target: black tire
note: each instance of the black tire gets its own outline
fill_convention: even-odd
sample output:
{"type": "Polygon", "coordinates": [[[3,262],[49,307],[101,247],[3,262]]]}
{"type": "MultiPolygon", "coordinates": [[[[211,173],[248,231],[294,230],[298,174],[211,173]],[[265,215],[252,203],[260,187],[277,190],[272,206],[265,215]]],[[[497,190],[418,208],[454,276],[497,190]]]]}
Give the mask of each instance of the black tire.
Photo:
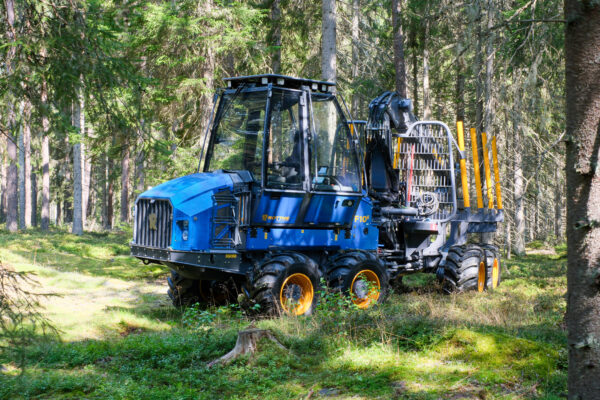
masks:
{"type": "Polygon", "coordinates": [[[203,302],[203,300],[200,287],[201,281],[199,280],[188,279],[181,276],[178,272],[171,270],[171,276],[167,278],[169,288],[167,292],[174,306],[177,307],[187,306],[203,302]]]}
{"type": "Polygon", "coordinates": [[[200,281],[200,294],[204,302],[211,305],[219,306],[236,303],[241,290],[238,284],[231,278],[225,281],[213,280],[204,280],[200,281]]]}
{"type": "Polygon", "coordinates": [[[497,246],[493,245],[484,244],[480,245],[483,249],[485,253],[485,259],[487,271],[487,278],[486,285],[488,290],[493,290],[497,288],[500,284],[501,280],[502,270],[500,252],[497,246]]]}
{"type": "Polygon", "coordinates": [[[250,284],[251,305],[257,304],[261,307],[257,311],[264,314],[273,314],[278,315],[285,312],[297,315],[310,315],[314,310],[318,297],[320,274],[317,264],[311,259],[303,254],[292,252],[288,252],[265,258],[253,272],[250,284]],[[293,305],[290,301],[298,302],[293,305]]]}
{"type": "Polygon", "coordinates": [[[384,301],[389,291],[389,276],[383,263],[374,255],[370,253],[361,251],[352,251],[354,252],[343,253],[335,257],[331,261],[331,266],[328,270],[327,278],[328,284],[331,289],[343,292],[351,296],[353,302],[360,308],[367,308],[373,304],[373,302],[380,303],[384,301]],[[377,293],[371,290],[376,289],[377,293]],[[369,285],[374,285],[370,289],[369,285]]]}
{"type": "Polygon", "coordinates": [[[482,248],[476,245],[464,245],[460,246],[452,246],[449,251],[446,260],[442,282],[443,291],[447,293],[475,290],[481,292],[486,289],[487,277],[487,270],[485,262],[484,251],[482,248]]]}

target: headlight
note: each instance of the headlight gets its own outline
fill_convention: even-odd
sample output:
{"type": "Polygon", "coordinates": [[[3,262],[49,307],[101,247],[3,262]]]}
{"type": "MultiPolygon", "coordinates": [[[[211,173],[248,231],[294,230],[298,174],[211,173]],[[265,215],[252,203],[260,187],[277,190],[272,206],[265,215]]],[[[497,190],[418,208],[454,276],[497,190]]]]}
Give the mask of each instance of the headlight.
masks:
{"type": "Polygon", "coordinates": [[[189,240],[188,239],[188,230],[184,230],[182,233],[182,239],[185,241],[189,240]]]}

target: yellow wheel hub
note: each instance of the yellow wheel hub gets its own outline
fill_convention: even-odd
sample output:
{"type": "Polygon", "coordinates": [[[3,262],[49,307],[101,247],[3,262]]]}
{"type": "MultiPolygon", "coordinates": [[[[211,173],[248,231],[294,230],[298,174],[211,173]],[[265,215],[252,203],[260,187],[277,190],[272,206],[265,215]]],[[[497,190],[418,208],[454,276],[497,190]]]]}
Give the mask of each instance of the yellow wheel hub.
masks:
{"type": "Polygon", "coordinates": [[[498,258],[494,258],[492,269],[492,288],[494,289],[498,287],[499,281],[499,274],[500,270],[498,258]]]}
{"type": "Polygon", "coordinates": [[[362,270],[354,276],[351,286],[351,295],[353,303],[357,305],[359,308],[364,309],[377,302],[380,296],[381,288],[380,280],[375,272],[371,270],[362,270]]]}
{"type": "Polygon", "coordinates": [[[285,312],[297,315],[305,314],[310,308],[314,298],[314,289],[311,280],[307,275],[300,273],[294,273],[286,278],[280,290],[280,302],[285,312]]]}
{"type": "Polygon", "coordinates": [[[485,264],[482,260],[479,265],[478,272],[478,277],[477,288],[478,292],[483,292],[485,288],[486,278],[486,268],[485,264]]]}

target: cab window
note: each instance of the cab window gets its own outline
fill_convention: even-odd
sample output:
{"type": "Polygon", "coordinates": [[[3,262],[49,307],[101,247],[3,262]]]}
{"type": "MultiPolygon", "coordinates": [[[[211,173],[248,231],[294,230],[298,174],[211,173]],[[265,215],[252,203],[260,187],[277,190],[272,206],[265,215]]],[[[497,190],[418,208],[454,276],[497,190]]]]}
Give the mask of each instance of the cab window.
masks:
{"type": "Polygon", "coordinates": [[[281,90],[275,89],[271,95],[270,126],[268,138],[267,159],[267,187],[274,188],[302,189],[302,183],[304,179],[304,166],[302,154],[302,134],[299,115],[300,92],[281,90]]]}
{"type": "Polygon", "coordinates": [[[333,95],[319,94],[313,94],[311,98],[313,124],[315,132],[312,145],[311,176],[312,188],[317,191],[333,191],[356,192],[360,191],[360,180],[358,160],[354,151],[349,127],[338,106],[333,95]]]}

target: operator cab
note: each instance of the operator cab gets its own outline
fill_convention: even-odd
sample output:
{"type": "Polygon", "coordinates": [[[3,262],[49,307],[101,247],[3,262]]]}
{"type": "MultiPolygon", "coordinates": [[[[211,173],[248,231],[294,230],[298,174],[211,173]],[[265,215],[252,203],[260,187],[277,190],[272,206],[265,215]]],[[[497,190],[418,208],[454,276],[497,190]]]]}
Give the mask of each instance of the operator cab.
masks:
{"type": "Polygon", "coordinates": [[[221,94],[208,146],[203,172],[226,171],[246,171],[250,172],[254,201],[251,225],[302,227],[351,226],[362,192],[362,171],[357,147],[358,137],[353,134],[348,121],[334,93],[336,84],[277,75],[258,75],[226,79],[228,86],[221,94]],[[355,201],[345,201],[354,197],[355,201]]]}

